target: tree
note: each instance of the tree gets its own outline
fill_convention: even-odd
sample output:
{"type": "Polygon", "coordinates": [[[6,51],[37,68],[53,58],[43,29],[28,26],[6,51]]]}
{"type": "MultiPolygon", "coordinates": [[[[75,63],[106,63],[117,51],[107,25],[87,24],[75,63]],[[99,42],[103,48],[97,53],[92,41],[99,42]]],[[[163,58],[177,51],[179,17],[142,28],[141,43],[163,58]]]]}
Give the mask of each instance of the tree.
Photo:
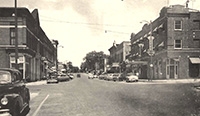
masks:
{"type": "Polygon", "coordinates": [[[100,51],[100,52],[93,51],[88,53],[87,53],[85,57],[83,59],[84,61],[81,65],[81,69],[84,70],[82,69],[89,71],[95,70],[99,70],[104,68],[104,59],[108,57],[105,53],[104,55],[104,52],[100,51]]]}

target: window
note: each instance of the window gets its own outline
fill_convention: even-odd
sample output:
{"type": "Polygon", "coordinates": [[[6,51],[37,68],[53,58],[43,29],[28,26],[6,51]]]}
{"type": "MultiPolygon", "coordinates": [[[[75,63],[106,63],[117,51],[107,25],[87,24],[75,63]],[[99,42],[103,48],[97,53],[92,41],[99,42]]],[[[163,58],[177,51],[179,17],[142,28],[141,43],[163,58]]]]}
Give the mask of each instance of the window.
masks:
{"type": "Polygon", "coordinates": [[[200,20],[193,20],[194,25],[193,26],[193,30],[200,30],[200,20]]]}
{"type": "Polygon", "coordinates": [[[15,44],[15,28],[10,28],[10,44],[13,45],[15,44]]]}
{"type": "Polygon", "coordinates": [[[178,20],[176,20],[174,24],[174,29],[177,30],[182,30],[182,21],[178,20]]]}
{"type": "Polygon", "coordinates": [[[182,47],[182,40],[175,40],[174,44],[174,48],[177,49],[183,48],[182,47]]]}

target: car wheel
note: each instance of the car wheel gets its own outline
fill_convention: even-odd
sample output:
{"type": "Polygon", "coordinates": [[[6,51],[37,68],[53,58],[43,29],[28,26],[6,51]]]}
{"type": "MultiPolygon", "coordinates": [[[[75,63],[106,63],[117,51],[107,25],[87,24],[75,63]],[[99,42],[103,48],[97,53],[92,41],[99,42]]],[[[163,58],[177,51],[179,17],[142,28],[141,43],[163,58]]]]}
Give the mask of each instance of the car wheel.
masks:
{"type": "Polygon", "coordinates": [[[18,104],[19,103],[17,103],[14,108],[12,114],[11,112],[12,116],[20,116],[20,108],[18,104]]]}

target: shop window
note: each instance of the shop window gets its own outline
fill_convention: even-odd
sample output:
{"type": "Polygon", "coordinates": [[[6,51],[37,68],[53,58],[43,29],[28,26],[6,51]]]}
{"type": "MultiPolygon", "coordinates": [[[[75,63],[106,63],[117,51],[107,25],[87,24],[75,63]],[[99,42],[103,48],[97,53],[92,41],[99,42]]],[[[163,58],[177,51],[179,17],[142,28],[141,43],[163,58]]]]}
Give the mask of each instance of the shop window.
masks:
{"type": "Polygon", "coordinates": [[[177,19],[174,23],[174,30],[182,30],[182,21],[178,20],[177,19]]]}
{"type": "Polygon", "coordinates": [[[10,28],[10,44],[13,45],[15,44],[15,28],[10,28]]]}
{"type": "Polygon", "coordinates": [[[182,40],[174,40],[174,48],[177,49],[181,49],[182,47],[182,40]]]}

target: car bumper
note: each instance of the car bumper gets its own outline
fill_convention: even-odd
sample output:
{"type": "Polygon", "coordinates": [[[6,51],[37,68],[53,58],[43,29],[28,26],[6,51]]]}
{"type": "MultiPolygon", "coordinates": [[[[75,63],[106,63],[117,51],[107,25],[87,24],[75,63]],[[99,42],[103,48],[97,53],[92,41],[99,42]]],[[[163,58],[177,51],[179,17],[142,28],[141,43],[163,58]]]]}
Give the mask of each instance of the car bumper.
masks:
{"type": "Polygon", "coordinates": [[[113,78],[113,81],[118,81],[118,78],[113,78]]]}
{"type": "Polygon", "coordinates": [[[137,82],[139,80],[137,79],[126,79],[126,82],[137,82]]]}
{"type": "Polygon", "coordinates": [[[11,116],[11,114],[9,112],[11,111],[8,109],[0,109],[0,116],[11,116]]]}

